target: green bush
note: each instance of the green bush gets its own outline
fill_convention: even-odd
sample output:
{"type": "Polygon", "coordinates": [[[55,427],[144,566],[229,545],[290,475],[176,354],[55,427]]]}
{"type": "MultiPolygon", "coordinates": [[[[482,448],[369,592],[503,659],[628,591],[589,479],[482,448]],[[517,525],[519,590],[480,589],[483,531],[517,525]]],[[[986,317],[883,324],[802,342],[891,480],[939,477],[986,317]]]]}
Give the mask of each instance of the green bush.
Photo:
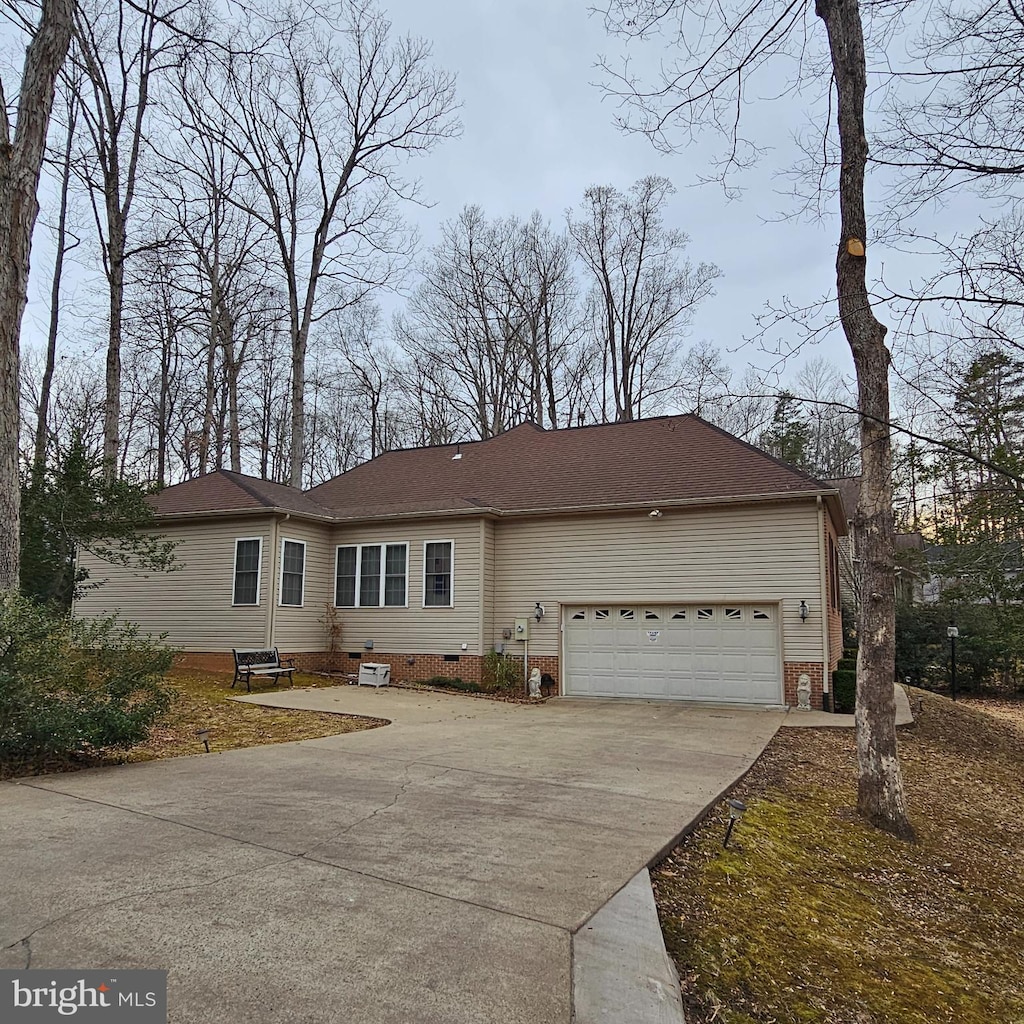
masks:
{"type": "Polygon", "coordinates": [[[855,709],[856,697],[856,685],[857,675],[855,667],[853,670],[845,669],[838,669],[832,673],[832,685],[834,710],[839,713],[853,713],[855,709]]]}
{"type": "Polygon", "coordinates": [[[902,681],[908,678],[913,685],[929,689],[943,689],[949,687],[951,648],[946,632],[948,624],[955,622],[959,630],[956,648],[958,686],[967,691],[994,689],[1024,689],[1024,607],[960,604],[954,607],[947,605],[927,605],[898,608],[896,624],[896,676],[902,681]]]}
{"type": "Polygon", "coordinates": [[[483,676],[485,682],[490,688],[506,691],[524,687],[522,662],[493,649],[484,656],[483,676]]]}
{"type": "Polygon", "coordinates": [[[128,747],[144,739],[153,721],[169,707],[172,692],[163,678],[172,661],[172,650],[138,633],[138,628],[115,619],[77,620],[11,594],[0,599],[0,760],[26,760],[69,755],[91,750],[128,747]]]}
{"type": "Polygon", "coordinates": [[[438,675],[425,680],[426,684],[431,686],[456,689],[463,691],[478,692],[482,689],[480,685],[472,681],[464,680],[458,677],[449,677],[438,675]]]}

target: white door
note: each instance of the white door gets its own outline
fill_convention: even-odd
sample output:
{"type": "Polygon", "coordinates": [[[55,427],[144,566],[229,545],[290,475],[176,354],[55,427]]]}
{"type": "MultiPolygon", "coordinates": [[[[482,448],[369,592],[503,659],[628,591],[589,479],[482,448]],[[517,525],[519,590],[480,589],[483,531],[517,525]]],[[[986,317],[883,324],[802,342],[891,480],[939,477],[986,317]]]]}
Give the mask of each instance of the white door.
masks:
{"type": "Polygon", "coordinates": [[[783,703],[777,605],[748,604],[625,605],[608,603],[564,608],[565,694],[574,696],[619,697],[769,704],[783,703]]]}

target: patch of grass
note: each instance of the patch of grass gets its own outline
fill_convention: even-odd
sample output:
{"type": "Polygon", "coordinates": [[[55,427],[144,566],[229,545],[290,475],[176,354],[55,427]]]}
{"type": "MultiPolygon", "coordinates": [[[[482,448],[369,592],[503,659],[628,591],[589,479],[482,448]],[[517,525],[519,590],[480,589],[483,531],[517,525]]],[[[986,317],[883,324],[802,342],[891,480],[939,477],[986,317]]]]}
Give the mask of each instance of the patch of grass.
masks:
{"type": "Polygon", "coordinates": [[[901,755],[909,805],[920,842],[908,845],[863,824],[853,812],[856,796],[856,759],[853,730],[782,730],[736,792],[749,807],[726,851],[721,848],[727,814],[724,804],[652,873],[666,942],[679,969],[690,1024],[991,1024],[1024,1020],[1024,731],[1012,723],[932,694],[922,694],[924,712],[915,728],[900,731],[901,755]]]}
{"type": "MultiPolygon", "coordinates": [[[[44,772],[62,771],[203,753],[203,745],[195,734],[199,728],[210,729],[210,751],[220,751],[276,743],[317,738],[386,725],[383,720],[339,714],[272,708],[234,701],[229,698],[247,693],[243,685],[230,689],[232,673],[203,672],[187,669],[171,669],[167,678],[175,690],[171,708],[151,727],[147,740],[126,750],[102,751],[69,759],[51,759],[42,763],[0,763],[0,779],[44,772]]],[[[336,681],[296,672],[295,686],[336,686],[336,681]]],[[[254,692],[275,692],[275,688],[254,683],[254,692]]]]}

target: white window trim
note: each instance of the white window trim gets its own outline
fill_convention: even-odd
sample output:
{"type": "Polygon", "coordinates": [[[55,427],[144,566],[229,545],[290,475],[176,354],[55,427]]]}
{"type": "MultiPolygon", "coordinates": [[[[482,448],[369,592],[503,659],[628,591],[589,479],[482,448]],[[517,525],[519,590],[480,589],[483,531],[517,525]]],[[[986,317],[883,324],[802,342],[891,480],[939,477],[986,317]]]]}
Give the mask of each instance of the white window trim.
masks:
{"type": "Polygon", "coordinates": [[[304,608],[304,600],[305,580],[307,569],[307,547],[306,542],[297,539],[282,537],[279,564],[279,583],[278,606],[284,608],[304,608]],[[298,544],[303,548],[303,561],[302,584],[299,605],[283,604],[284,558],[286,544],[298,544]]]}
{"type": "Polygon", "coordinates": [[[235,545],[232,584],[232,596],[231,607],[246,608],[259,607],[262,581],[262,548],[263,536],[257,537],[245,537],[235,538],[235,545]],[[259,550],[257,566],[256,599],[255,603],[238,603],[234,601],[237,579],[237,560],[239,543],[254,541],[259,543],[259,550]]]}
{"type": "Polygon", "coordinates": [[[422,550],[423,570],[421,578],[422,588],[422,607],[426,609],[443,608],[453,608],[455,604],[455,539],[440,538],[424,541],[422,550]],[[426,579],[427,575],[426,548],[430,544],[447,544],[451,545],[450,590],[450,599],[448,605],[426,604],[426,579]]]}
{"type": "Polygon", "coordinates": [[[336,544],[334,584],[334,607],[342,609],[351,608],[365,608],[396,609],[409,607],[409,541],[381,541],[362,544],[336,544]],[[399,605],[385,604],[386,558],[388,546],[400,546],[405,548],[405,602],[399,605]],[[379,603],[374,605],[361,605],[361,586],[362,550],[367,547],[381,547],[379,585],[379,603]],[[356,552],[354,605],[337,605],[337,570],[338,552],[344,548],[355,548],[356,552]]]}

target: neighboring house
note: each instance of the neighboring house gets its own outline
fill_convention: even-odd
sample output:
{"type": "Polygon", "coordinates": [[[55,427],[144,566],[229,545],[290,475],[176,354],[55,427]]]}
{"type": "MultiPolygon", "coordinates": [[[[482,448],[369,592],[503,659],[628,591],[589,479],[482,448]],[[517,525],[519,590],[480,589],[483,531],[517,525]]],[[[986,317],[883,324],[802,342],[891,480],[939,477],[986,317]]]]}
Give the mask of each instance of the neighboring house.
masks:
{"type": "Polygon", "coordinates": [[[841,653],[836,543],[847,530],[838,492],[692,415],[631,422],[547,431],[527,423],[486,441],[388,452],[308,492],[222,470],[167,488],[153,499],[161,534],[178,542],[176,571],[151,575],[81,556],[93,582],[104,582],[76,602],[78,616],[117,611],[153,633],[162,633],[194,663],[230,667],[232,647],[278,647],[304,665],[356,670],[361,660],[389,663],[396,678],[423,679],[441,674],[479,680],[485,655],[495,647],[554,677],[562,694],[794,705],[800,676],[809,675],[815,706],[841,653]],[[329,620],[341,622],[331,638],[329,620]]]}

